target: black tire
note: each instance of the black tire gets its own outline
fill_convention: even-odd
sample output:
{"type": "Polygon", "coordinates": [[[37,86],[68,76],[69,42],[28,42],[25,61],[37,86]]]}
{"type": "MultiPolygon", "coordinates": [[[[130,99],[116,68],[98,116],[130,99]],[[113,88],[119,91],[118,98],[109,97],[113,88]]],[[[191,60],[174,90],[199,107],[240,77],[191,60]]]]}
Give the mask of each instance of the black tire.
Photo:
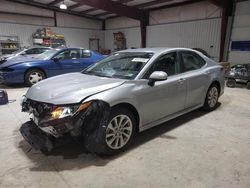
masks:
{"type": "Polygon", "coordinates": [[[247,84],[247,89],[250,89],[250,81],[248,81],[247,84]]]}
{"type": "Polygon", "coordinates": [[[25,75],[25,83],[27,86],[31,86],[42,80],[46,78],[46,77],[43,71],[42,71],[38,69],[30,69],[25,75]],[[33,80],[31,79],[32,77],[32,75],[36,75],[37,77],[37,79],[33,80]]]}
{"type": "Polygon", "coordinates": [[[41,151],[40,149],[41,153],[45,155],[49,155],[50,153],[51,152],[47,149],[41,149],[41,151]]]}
{"type": "Polygon", "coordinates": [[[227,87],[231,88],[235,88],[236,86],[236,80],[231,78],[232,79],[228,79],[226,82],[227,87]]]}
{"type": "Polygon", "coordinates": [[[209,88],[207,92],[205,101],[203,107],[204,110],[207,111],[211,111],[215,109],[216,109],[218,103],[219,95],[219,89],[217,85],[218,84],[212,84],[209,88]],[[216,93],[217,96],[215,98],[215,95],[215,93],[214,93],[214,95],[211,93],[213,93],[214,90],[214,92],[216,91],[217,95],[216,93]],[[214,98],[210,96],[212,95],[213,95],[214,96],[214,97],[214,98]]]}
{"type": "MultiPolygon", "coordinates": [[[[84,140],[85,146],[87,150],[93,153],[105,155],[112,155],[117,154],[123,151],[129,146],[133,139],[135,135],[136,131],[136,122],[134,116],[130,111],[125,108],[116,108],[111,110],[110,116],[107,125],[99,127],[90,135],[84,135],[84,140]],[[125,145],[119,148],[111,148],[108,143],[108,141],[106,135],[109,134],[110,129],[109,128],[111,121],[115,118],[119,118],[119,116],[125,116],[129,118],[132,124],[131,134],[125,145]]],[[[114,142],[118,139],[121,145],[121,139],[118,135],[114,142]]],[[[124,141],[125,140],[122,134],[121,135],[120,135],[124,141]]]]}

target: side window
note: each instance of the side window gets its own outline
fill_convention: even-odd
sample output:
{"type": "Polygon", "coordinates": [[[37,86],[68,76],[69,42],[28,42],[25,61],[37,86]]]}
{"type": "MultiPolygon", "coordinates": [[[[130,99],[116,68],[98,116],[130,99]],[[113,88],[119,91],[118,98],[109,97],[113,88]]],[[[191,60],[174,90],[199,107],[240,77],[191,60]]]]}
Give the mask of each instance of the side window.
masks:
{"type": "Polygon", "coordinates": [[[82,50],[82,58],[90,58],[92,55],[90,50],[82,50]]]}
{"type": "Polygon", "coordinates": [[[74,50],[70,50],[70,54],[68,55],[70,55],[70,59],[79,59],[80,57],[80,50],[76,50],[78,49],[74,50]]]}
{"type": "Polygon", "coordinates": [[[147,79],[153,72],[158,71],[163,71],[167,73],[169,77],[170,76],[176,74],[177,74],[177,53],[175,52],[171,52],[173,53],[170,53],[163,55],[156,60],[150,68],[144,77],[145,78],[147,79]]]}
{"type": "Polygon", "coordinates": [[[181,68],[181,72],[185,72],[199,69],[205,65],[206,63],[204,59],[197,54],[196,54],[192,52],[187,52],[183,51],[182,53],[181,51],[182,62],[180,68],[181,68]]]}
{"type": "Polygon", "coordinates": [[[80,57],[80,50],[74,49],[72,50],[66,50],[58,54],[55,58],[56,58],[60,60],[64,60],[75,59],[79,59],[80,57]]]}
{"type": "Polygon", "coordinates": [[[50,50],[46,48],[41,48],[39,49],[38,50],[36,54],[40,54],[44,52],[50,50]]]}
{"type": "Polygon", "coordinates": [[[37,50],[37,48],[31,48],[33,49],[29,49],[25,51],[25,54],[36,54],[37,50]]]}

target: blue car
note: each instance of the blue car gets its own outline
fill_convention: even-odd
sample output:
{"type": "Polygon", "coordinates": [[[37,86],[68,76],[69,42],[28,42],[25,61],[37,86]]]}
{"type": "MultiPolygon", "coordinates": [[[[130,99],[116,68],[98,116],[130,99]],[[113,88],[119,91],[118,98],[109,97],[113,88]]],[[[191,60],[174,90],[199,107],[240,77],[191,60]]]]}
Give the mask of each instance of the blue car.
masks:
{"type": "Polygon", "coordinates": [[[61,74],[72,72],[78,72],[84,69],[90,65],[98,61],[104,57],[96,52],[80,48],[66,48],[61,50],[56,49],[50,50],[43,53],[34,57],[18,57],[8,60],[0,61],[0,83],[9,84],[24,83],[30,86],[46,78],[54,76],[61,74]]]}

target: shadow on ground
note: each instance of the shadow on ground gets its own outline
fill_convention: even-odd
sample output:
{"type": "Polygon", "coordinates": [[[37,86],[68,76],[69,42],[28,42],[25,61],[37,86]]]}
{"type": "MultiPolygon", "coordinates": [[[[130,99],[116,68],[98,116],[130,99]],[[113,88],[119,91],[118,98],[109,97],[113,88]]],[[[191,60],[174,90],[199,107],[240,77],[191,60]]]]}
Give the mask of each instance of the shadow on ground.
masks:
{"type": "MultiPolygon", "coordinates": [[[[196,110],[194,111],[164,123],[148,130],[138,134],[130,146],[128,150],[117,155],[113,156],[100,156],[93,154],[87,152],[83,147],[81,143],[72,141],[63,146],[56,148],[46,156],[39,151],[34,151],[31,147],[27,142],[23,140],[19,142],[19,146],[28,158],[36,164],[29,170],[36,171],[61,171],[66,170],[81,169],[90,166],[104,166],[111,161],[122,156],[136,148],[154,139],[159,137],[163,139],[178,139],[178,138],[165,134],[170,131],[184,125],[188,122],[196,118],[206,115],[208,113],[201,110],[196,110]]],[[[220,102],[218,106],[220,108],[220,102]]]]}
{"type": "Polygon", "coordinates": [[[235,87],[236,88],[242,88],[247,89],[247,88],[246,84],[242,83],[237,83],[235,87]]]}
{"type": "Polygon", "coordinates": [[[18,84],[8,85],[0,84],[0,89],[14,89],[27,88],[27,86],[23,84],[18,84]]]}

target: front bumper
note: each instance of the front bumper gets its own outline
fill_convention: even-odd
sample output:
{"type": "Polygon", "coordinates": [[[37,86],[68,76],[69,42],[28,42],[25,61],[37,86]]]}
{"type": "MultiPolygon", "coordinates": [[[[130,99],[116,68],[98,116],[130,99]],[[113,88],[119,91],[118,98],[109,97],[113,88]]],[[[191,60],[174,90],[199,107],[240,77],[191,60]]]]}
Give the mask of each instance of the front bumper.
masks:
{"type": "Polygon", "coordinates": [[[37,120],[27,122],[21,126],[20,131],[23,136],[28,143],[34,148],[39,150],[43,150],[46,148],[47,151],[49,151],[55,147],[55,143],[59,140],[65,140],[65,138],[69,138],[78,137],[82,135],[89,135],[91,134],[100,127],[104,126],[108,123],[110,112],[110,108],[109,104],[103,101],[95,100],[97,101],[92,101],[91,105],[85,110],[74,116],[66,117],[66,118],[49,121],[45,123],[33,122],[37,120]]]}
{"type": "Polygon", "coordinates": [[[43,131],[57,138],[67,133],[72,132],[72,136],[75,132],[75,135],[77,135],[81,133],[78,131],[79,133],[77,134],[77,130],[79,130],[81,122],[79,122],[80,117],[79,116],[80,114],[76,116],[71,116],[60,119],[51,120],[44,122],[41,123],[38,119],[39,118],[33,117],[32,119],[35,124],[43,131]]]}
{"type": "Polygon", "coordinates": [[[0,83],[7,84],[13,84],[24,83],[24,73],[21,71],[6,72],[0,71],[0,83]]]}
{"type": "Polygon", "coordinates": [[[5,83],[5,76],[3,72],[0,72],[0,84],[3,83],[5,83]]]}

